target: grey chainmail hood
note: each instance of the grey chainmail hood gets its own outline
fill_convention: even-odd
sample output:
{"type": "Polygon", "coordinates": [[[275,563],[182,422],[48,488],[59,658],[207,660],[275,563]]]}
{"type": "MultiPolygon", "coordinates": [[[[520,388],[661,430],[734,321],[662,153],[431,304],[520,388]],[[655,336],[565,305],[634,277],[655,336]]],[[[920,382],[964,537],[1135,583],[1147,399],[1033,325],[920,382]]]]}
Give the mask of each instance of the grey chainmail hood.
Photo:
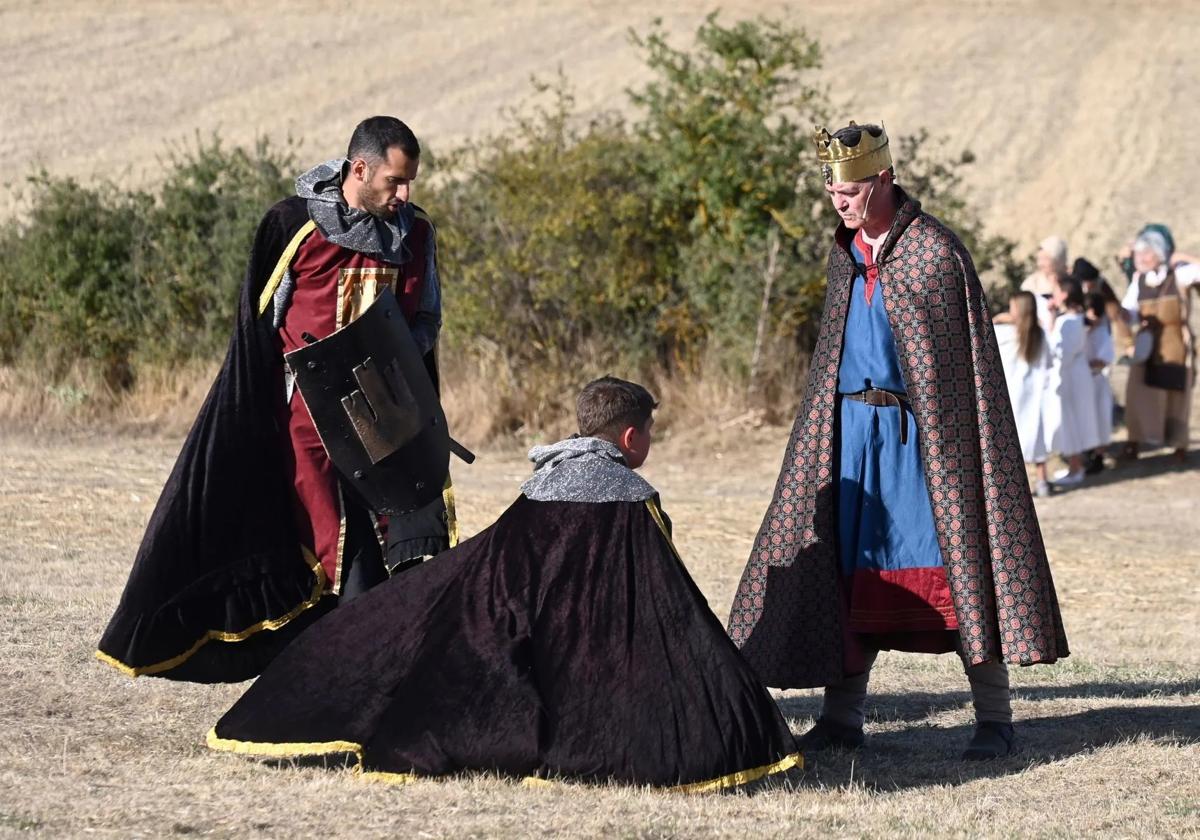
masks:
{"type": "Polygon", "coordinates": [[[318,165],[296,179],[296,194],[306,200],[310,217],[329,241],[388,263],[401,264],[407,255],[404,240],[414,221],[413,210],[410,205],[403,205],[394,220],[382,220],[365,211],[349,207],[345,202],[342,191],[343,174],[347,159],[334,159],[318,165]]]}
{"type": "Polygon", "coordinates": [[[534,474],[520,487],[525,496],[534,501],[564,501],[597,503],[625,501],[631,502],[644,501],[656,495],[655,489],[626,465],[618,447],[607,441],[592,437],[573,437],[550,445],[533,447],[527,456],[535,465],[534,474]]]}

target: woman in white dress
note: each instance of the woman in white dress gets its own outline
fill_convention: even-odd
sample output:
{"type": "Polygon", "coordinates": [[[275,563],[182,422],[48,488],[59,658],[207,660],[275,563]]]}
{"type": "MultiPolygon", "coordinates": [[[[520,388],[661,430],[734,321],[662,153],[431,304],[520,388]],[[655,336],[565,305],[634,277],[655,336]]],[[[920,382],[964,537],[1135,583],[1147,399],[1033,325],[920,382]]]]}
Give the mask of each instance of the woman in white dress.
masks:
{"type": "Polygon", "coordinates": [[[1083,455],[1098,445],[1099,435],[1097,430],[1092,378],[1087,355],[1087,329],[1083,312],[1084,300],[1080,283],[1068,279],[1059,285],[1052,300],[1049,339],[1052,361],[1049,390],[1058,397],[1047,402],[1047,422],[1051,447],[1067,461],[1068,469],[1055,476],[1055,485],[1063,488],[1079,485],[1084,479],[1083,455]]]}
{"type": "Polygon", "coordinates": [[[1107,301],[1103,294],[1093,293],[1087,296],[1087,354],[1089,367],[1092,373],[1093,394],[1096,415],[1097,447],[1090,452],[1085,471],[1088,475],[1104,470],[1104,455],[1112,439],[1114,398],[1109,379],[1110,368],[1115,358],[1112,324],[1106,313],[1107,301]]]}
{"type": "Polygon", "coordinates": [[[1037,299],[1033,292],[1019,290],[1010,299],[1008,317],[994,326],[1005,372],[1006,383],[1014,413],[1024,462],[1035,465],[1037,477],[1036,492],[1041,498],[1050,494],[1046,462],[1050,450],[1044,417],[1046,400],[1049,395],[1047,387],[1051,361],[1050,350],[1046,335],[1039,323],[1037,299]]]}

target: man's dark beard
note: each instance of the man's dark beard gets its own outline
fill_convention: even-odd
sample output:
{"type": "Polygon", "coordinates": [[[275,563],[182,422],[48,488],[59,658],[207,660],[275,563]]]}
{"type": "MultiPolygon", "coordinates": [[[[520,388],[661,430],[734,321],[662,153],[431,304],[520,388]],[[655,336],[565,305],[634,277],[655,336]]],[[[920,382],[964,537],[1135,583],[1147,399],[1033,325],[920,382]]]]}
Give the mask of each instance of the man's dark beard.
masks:
{"type": "Polygon", "coordinates": [[[357,197],[360,205],[364,211],[382,220],[392,220],[396,215],[395,211],[388,208],[386,203],[382,204],[377,203],[370,197],[368,188],[364,186],[359,189],[357,197]]]}

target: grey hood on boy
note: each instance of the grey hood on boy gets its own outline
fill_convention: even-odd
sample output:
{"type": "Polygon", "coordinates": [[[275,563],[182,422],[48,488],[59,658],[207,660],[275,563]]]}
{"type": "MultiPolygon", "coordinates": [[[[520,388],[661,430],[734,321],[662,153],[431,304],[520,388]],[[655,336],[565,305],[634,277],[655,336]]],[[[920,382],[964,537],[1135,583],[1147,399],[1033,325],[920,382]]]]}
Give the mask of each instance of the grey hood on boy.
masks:
{"type": "Polygon", "coordinates": [[[561,501],[598,503],[623,501],[630,502],[644,501],[657,495],[655,489],[626,465],[620,449],[615,445],[599,438],[575,436],[550,445],[533,447],[527,456],[535,465],[535,472],[521,487],[523,494],[533,501],[561,501]]]}

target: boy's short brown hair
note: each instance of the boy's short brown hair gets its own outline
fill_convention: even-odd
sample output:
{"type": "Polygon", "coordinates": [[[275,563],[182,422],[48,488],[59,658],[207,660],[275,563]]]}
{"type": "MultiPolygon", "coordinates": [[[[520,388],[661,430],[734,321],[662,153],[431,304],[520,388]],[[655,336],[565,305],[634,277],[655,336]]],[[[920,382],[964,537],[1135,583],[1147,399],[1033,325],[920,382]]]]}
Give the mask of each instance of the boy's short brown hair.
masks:
{"type": "Polygon", "coordinates": [[[577,420],[580,435],[614,440],[628,427],[645,428],[657,404],[652,395],[641,385],[606,375],[589,383],[581,391],[577,399],[577,420]]]}

